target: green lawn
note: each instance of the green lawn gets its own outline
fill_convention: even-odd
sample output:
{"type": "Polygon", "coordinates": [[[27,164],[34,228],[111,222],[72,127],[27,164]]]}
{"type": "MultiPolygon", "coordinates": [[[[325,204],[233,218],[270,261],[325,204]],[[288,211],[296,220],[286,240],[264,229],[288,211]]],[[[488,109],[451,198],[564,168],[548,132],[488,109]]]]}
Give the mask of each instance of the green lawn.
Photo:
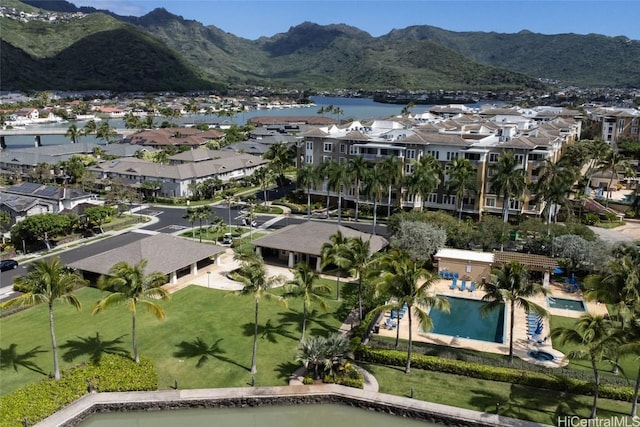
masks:
{"type": "MultiPolygon", "coordinates": [[[[168,316],[162,323],[145,311],[138,311],[138,342],[140,355],[153,359],[159,375],[159,388],[164,389],[174,386],[176,380],[180,388],[241,387],[251,383],[250,369],[253,329],[253,300],[249,297],[240,297],[228,292],[192,286],[173,294],[171,301],[162,302],[168,316]],[[207,356],[202,347],[213,350],[207,356]],[[195,366],[201,358],[205,360],[200,367],[195,366]]],[[[56,304],[54,313],[57,339],[60,349],[61,368],[65,369],[87,360],[96,347],[95,336],[99,334],[100,342],[112,349],[131,350],[131,316],[124,306],[116,307],[95,316],[91,315],[91,307],[104,293],[91,287],[76,291],[83,304],[83,309],[79,312],[64,304],[56,304]],[[74,359],[69,359],[69,354],[78,354],[74,359]]],[[[41,379],[53,370],[46,306],[40,305],[0,319],[0,348],[2,352],[0,383],[1,394],[5,394],[27,383],[41,379]],[[35,348],[36,352],[31,359],[26,355],[35,348]],[[14,371],[13,360],[17,363],[14,371]],[[14,352],[9,351],[14,344],[14,352]]],[[[285,385],[290,374],[298,367],[295,357],[301,326],[301,300],[291,300],[288,309],[266,301],[260,303],[260,333],[258,347],[258,372],[255,376],[256,386],[285,385]]],[[[341,323],[331,312],[339,308],[333,297],[335,288],[328,301],[331,308],[329,313],[313,313],[307,325],[308,334],[323,334],[337,329],[341,323]]]]}
{"type": "MultiPolygon", "coordinates": [[[[562,413],[588,418],[593,397],[572,395],[499,382],[475,379],[456,375],[412,369],[410,374],[406,375],[401,368],[366,364],[365,369],[369,370],[379,382],[381,392],[410,398],[412,389],[414,399],[492,413],[496,412],[496,403],[500,403],[500,414],[507,416],[546,424],[557,425],[555,418],[562,413]]],[[[604,399],[599,399],[598,410],[598,417],[625,416],[629,414],[631,403],[604,399]]]]}
{"type": "MultiPolygon", "coordinates": [[[[638,361],[636,357],[628,356],[618,360],[621,370],[629,379],[631,387],[633,386],[638,370],[638,361]]],[[[550,316],[550,324],[551,328],[564,327],[569,328],[573,328],[577,319],[558,316],[550,316]]],[[[590,376],[588,380],[592,380],[592,369],[589,360],[571,360],[568,368],[587,371],[590,376]]],[[[553,347],[566,355],[573,350],[577,350],[578,346],[571,344],[560,345],[559,340],[553,340],[553,347]]],[[[597,365],[605,377],[612,377],[613,364],[609,362],[603,361],[597,365]]],[[[620,373],[617,377],[624,377],[620,373]]]]}

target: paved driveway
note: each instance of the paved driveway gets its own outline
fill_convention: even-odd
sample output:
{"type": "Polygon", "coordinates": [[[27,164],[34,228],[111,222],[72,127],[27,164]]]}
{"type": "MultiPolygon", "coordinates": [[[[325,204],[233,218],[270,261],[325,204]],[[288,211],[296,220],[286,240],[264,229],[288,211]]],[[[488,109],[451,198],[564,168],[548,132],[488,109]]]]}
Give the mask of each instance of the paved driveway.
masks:
{"type": "Polygon", "coordinates": [[[600,239],[611,242],[627,242],[640,241],[640,222],[628,222],[623,226],[612,229],[607,229],[596,227],[590,227],[600,238],[600,239]]]}

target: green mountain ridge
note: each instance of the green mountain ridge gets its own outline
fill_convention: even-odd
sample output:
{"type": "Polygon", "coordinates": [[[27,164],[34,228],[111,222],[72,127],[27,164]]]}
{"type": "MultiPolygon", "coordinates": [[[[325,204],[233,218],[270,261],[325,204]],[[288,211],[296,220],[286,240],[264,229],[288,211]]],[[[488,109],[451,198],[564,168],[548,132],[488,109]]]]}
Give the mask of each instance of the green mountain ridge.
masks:
{"type": "MultiPolygon", "coordinates": [[[[63,84],[64,88],[141,91],[210,89],[231,86],[267,85],[293,88],[327,90],[338,88],[354,88],[368,90],[504,90],[543,89],[539,79],[554,79],[565,85],[611,87],[640,87],[640,42],[597,35],[582,36],[573,34],[547,36],[526,31],[515,34],[468,32],[453,32],[430,26],[415,26],[393,31],[381,37],[373,37],[366,32],[346,24],[323,25],[305,22],[279,34],[254,40],[245,39],[193,20],[187,20],[164,9],[157,9],[142,17],[124,17],[91,8],[77,8],[66,1],[50,0],[24,0],[28,4],[64,11],[93,12],[84,18],[63,23],[31,22],[25,23],[0,17],[2,49],[2,89],[41,90],[43,84],[63,84]],[[8,65],[31,70],[32,76],[19,76],[8,65]],[[45,77],[43,83],[33,76],[46,76],[54,74],[56,79],[45,77]],[[66,78],[58,77],[58,69],[68,71],[66,78]],[[108,50],[110,55],[98,55],[93,52],[108,50]],[[100,71],[104,69],[110,70],[105,77],[100,71]]],[[[15,0],[5,0],[12,5],[23,4],[15,0]]],[[[63,89],[52,85],[48,89],[63,89]]]]}

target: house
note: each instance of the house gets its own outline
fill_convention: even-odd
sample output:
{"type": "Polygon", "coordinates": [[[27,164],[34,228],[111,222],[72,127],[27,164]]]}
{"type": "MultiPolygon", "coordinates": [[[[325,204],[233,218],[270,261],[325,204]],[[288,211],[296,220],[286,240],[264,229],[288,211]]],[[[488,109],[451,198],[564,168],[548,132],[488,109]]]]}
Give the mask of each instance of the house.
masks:
{"type": "Polygon", "coordinates": [[[223,137],[225,133],[215,130],[208,130],[204,131],[194,128],[162,128],[150,130],[142,131],[125,138],[123,142],[130,144],[161,149],[168,146],[185,146],[193,148],[197,148],[204,145],[208,142],[213,140],[217,140],[223,137]]]}
{"type": "Polygon", "coordinates": [[[171,157],[168,165],[132,158],[105,161],[87,169],[99,180],[109,180],[120,179],[125,185],[135,188],[140,188],[144,182],[156,182],[159,188],[157,195],[163,197],[190,197],[193,193],[192,186],[210,179],[217,179],[223,182],[247,177],[268,163],[268,161],[248,154],[240,154],[211,150],[191,150],[171,157]],[[209,152],[217,153],[214,158],[209,152]]]}
{"type": "Polygon", "coordinates": [[[78,205],[86,203],[96,204],[97,203],[92,194],[77,189],[53,186],[28,182],[24,182],[19,184],[10,186],[0,190],[0,209],[9,213],[12,219],[12,225],[30,215],[45,213],[59,213],[65,211],[73,210],[78,205]]]}
{"type": "Polygon", "coordinates": [[[331,237],[339,231],[346,238],[359,238],[370,241],[370,252],[375,253],[387,246],[388,242],[384,237],[365,233],[358,230],[333,223],[314,221],[310,221],[297,225],[290,225],[271,234],[252,240],[257,253],[264,258],[265,262],[284,263],[290,268],[300,261],[305,261],[318,272],[322,271],[322,246],[326,243],[331,242],[331,237]]]}
{"type": "Polygon", "coordinates": [[[212,263],[216,263],[218,258],[227,249],[220,246],[195,242],[168,234],[158,233],[119,247],[69,264],[69,267],[79,270],[84,277],[90,280],[95,280],[101,275],[108,275],[110,267],[120,262],[126,262],[131,265],[137,264],[144,259],[148,262],[145,271],[145,275],[157,271],[167,276],[167,283],[176,283],[178,278],[197,274],[198,270],[212,263]]]}

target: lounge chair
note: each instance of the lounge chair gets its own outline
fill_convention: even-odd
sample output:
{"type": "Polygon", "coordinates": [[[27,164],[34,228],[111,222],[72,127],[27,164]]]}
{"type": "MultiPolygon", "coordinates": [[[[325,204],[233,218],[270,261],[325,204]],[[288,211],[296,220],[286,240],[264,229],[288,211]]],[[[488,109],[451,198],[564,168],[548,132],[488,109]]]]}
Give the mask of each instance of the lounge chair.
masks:
{"type": "Polygon", "coordinates": [[[457,285],[455,280],[452,280],[452,282],[450,286],[451,291],[452,290],[456,289],[457,285]]]}
{"type": "Polygon", "coordinates": [[[460,288],[460,291],[464,291],[466,288],[466,280],[462,280],[460,288]]]}
{"type": "Polygon", "coordinates": [[[470,292],[474,292],[476,289],[476,283],[473,281],[472,281],[468,290],[470,292]]]}

